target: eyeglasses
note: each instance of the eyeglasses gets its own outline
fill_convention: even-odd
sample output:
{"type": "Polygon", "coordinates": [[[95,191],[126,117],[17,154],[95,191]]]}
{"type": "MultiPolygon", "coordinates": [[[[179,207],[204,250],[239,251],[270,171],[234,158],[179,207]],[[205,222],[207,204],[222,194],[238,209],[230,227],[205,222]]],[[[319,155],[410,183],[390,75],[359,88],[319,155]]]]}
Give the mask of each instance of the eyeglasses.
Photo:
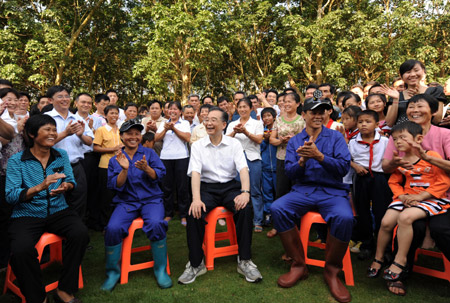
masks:
{"type": "Polygon", "coordinates": [[[59,95],[54,98],[60,100],[65,99],[70,99],[70,95],[59,95]]]}

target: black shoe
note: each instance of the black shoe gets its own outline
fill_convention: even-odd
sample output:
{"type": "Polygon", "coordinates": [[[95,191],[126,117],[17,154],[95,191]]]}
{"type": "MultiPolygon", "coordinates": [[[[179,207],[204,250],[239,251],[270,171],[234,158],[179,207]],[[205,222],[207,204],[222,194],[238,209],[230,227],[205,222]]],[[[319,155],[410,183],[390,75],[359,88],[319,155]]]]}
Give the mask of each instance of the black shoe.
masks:
{"type": "Polygon", "coordinates": [[[402,265],[394,261],[394,262],[391,263],[401,269],[401,272],[397,273],[390,271],[392,270],[386,269],[384,272],[383,279],[387,280],[385,281],[394,282],[404,280],[408,272],[407,266],[406,265],[402,265]]]}
{"type": "Polygon", "coordinates": [[[358,254],[357,258],[362,261],[368,260],[370,259],[372,255],[372,251],[369,249],[360,249],[360,253],[358,254]]]}
{"type": "Polygon", "coordinates": [[[382,266],[378,269],[377,269],[370,267],[367,270],[367,277],[371,278],[375,278],[379,276],[380,273],[385,265],[385,262],[381,261],[377,259],[375,259],[372,261],[379,264],[382,266]]]}

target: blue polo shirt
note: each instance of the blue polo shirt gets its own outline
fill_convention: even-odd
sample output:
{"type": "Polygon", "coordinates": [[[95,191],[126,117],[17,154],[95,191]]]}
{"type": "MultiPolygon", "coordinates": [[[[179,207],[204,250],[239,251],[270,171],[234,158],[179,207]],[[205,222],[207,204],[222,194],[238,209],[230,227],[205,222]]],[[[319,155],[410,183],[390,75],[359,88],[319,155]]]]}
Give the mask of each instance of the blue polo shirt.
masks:
{"type": "Polygon", "coordinates": [[[344,138],[341,133],[322,126],[322,130],[315,142],[316,146],[324,155],[324,159],[322,162],[312,159],[308,160],[304,168],[300,167],[298,163],[300,157],[296,151],[299,147],[304,145],[309,139],[306,129],[289,140],[286,151],[285,166],[286,175],[295,182],[293,189],[298,192],[306,194],[310,194],[319,188],[331,195],[347,195],[348,185],[342,182],[343,178],[350,169],[351,156],[344,138]]]}
{"type": "Polygon", "coordinates": [[[122,151],[130,163],[125,184],[120,187],[117,187],[117,178],[122,169],[118,162],[116,160],[116,156],[110,159],[108,169],[108,180],[107,187],[115,191],[116,195],[113,199],[113,203],[133,203],[137,202],[142,204],[149,203],[162,203],[163,194],[158,184],[165,175],[166,171],[165,167],[162,162],[153,149],[145,148],[140,144],[132,159],[130,159],[127,153],[122,148],[122,151]],[[135,163],[143,158],[144,154],[150,167],[156,171],[157,179],[153,180],[143,171],[135,167],[135,163]]]}

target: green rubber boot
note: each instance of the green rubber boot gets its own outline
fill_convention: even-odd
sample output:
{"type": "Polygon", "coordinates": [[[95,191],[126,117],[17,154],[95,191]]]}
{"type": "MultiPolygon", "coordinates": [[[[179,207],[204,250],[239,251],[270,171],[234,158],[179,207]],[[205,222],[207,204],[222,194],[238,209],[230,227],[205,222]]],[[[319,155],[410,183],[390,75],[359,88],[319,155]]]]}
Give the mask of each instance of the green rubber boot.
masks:
{"type": "Polygon", "coordinates": [[[172,281],[168,274],[166,269],[167,265],[167,249],[166,238],[158,241],[151,241],[151,247],[153,252],[154,266],[154,273],[159,287],[163,289],[172,287],[172,281]]]}
{"type": "Polygon", "coordinates": [[[108,291],[112,291],[115,286],[120,278],[120,269],[119,262],[121,255],[122,247],[122,243],[115,246],[105,246],[106,262],[106,273],[107,277],[105,281],[101,287],[102,290],[108,291]]]}

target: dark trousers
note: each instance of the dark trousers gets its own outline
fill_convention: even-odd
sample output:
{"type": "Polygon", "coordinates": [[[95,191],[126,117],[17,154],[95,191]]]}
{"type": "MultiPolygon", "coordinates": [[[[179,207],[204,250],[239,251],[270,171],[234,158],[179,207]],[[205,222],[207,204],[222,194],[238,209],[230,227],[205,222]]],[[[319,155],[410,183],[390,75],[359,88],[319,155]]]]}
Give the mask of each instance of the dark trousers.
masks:
{"type": "MultiPolygon", "coordinates": [[[[204,255],[202,247],[205,231],[205,225],[208,224],[205,219],[207,214],[216,207],[222,206],[234,213],[234,219],[236,228],[239,256],[241,260],[247,260],[251,259],[252,227],[252,210],[250,200],[245,208],[238,211],[235,210],[234,202],[234,198],[240,194],[241,184],[235,180],[225,183],[201,183],[201,199],[207,208],[205,213],[202,209],[201,219],[195,219],[191,214],[187,218],[187,239],[189,251],[189,259],[193,267],[198,267],[203,259],[204,255]]],[[[216,224],[216,222],[209,222],[212,224],[216,224]]]]}
{"type": "Polygon", "coordinates": [[[5,195],[5,186],[6,176],[0,176],[0,268],[6,267],[8,263],[10,254],[10,246],[8,238],[8,226],[10,218],[12,213],[13,207],[12,205],[6,202],[5,195]]]}
{"type": "Polygon", "coordinates": [[[25,217],[12,219],[11,220],[8,232],[11,243],[11,258],[10,263],[13,271],[17,278],[19,286],[28,303],[38,302],[40,303],[44,301],[46,294],[42,279],[38,256],[35,246],[44,232],[49,232],[63,237],[66,239],[63,251],[63,267],[59,281],[58,288],[70,294],[74,294],[78,290],[79,268],[85,252],[86,247],[89,242],[88,232],[80,217],[73,211],[69,209],[65,209],[46,218],[25,217]]]}
{"type": "Polygon", "coordinates": [[[356,219],[356,225],[354,229],[354,235],[353,239],[362,242],[361,248],[373,250],[375,247],[375,237],[378,233],[382,219],[392,199],[392,193],[388,184],[389,175],[382,173],[373,172],[373,177],[369,174],[362,176],[357,175],[354,179],[354,190],[353,201],[357,216],[356,219]],[[373,223],[371,211],[373,213],[374,221],[373,223]]]}
{"type": "Polygon", "coordinates": [[[73,172],[75,180],[77,184],[76,187],[65,195],[66,201],[70,208],[76,212],[83,220],[86,212],[87,196],[87,186],[86,175],[83,167],[81,164],[81,160],[75,164],[72,165],[73,172]]]}
{"type": "Polygon", "coordinates": [[[95,210],[96,222],[101,229],[105,228],[111,216],[112,210],[113,209],[112,204],[112,200],[114,196],[114,192],[107,188],[107,182],[108,178],[107,173],[107,168],[99,168],[98,175],[99,179],[98,180],[98,190],[99,192],[98,199],[95,210]]]}
{"type": "Polygon", "coordinates": [[[100,154],[94,152],[84,153],[84,160],[81,160],[81,163],[85,172],[86,177],[87,189],[87,211],[86,218],[88,225],[96,224],[96,217],[99,217],[96,213],[97,206],[99,198],[98,178],[98,172],[99,168],[98,166],[100,158],[100,154]]]}
{"type": "Polygon", "coordinates": [[[163,163],[166,169],[166,174],[162,181],[162,184],[164,196],[165,217],[174,217],[174,193],[176,189],[177,191],[178,208],[181,218],[186,218],[188,210],[189,202],[189,195],[187,171],[189,162],[189,157],[184,159],[168,160],[162,160],[163,163]]]}
{"type": "Polygon", "coordinates": [[[277,159],[276,178],[276,199],[277,199],[290,192],[292,187],[292,182],[290,178],[286,176],[285,171],[285,167],[284,160],[281,160],[277,159]]]}

